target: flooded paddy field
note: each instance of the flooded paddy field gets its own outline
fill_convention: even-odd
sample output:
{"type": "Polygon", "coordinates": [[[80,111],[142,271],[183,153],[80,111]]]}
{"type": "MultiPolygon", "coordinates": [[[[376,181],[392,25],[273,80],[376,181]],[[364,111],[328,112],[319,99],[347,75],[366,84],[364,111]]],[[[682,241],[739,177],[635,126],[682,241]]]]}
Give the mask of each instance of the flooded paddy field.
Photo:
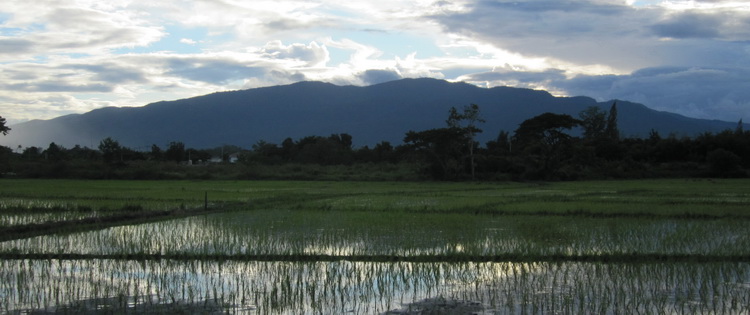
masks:
{"type": "Polygon", "coordinates": [[[744,314],[750,307],[750,180],[694,181],[675,180],[560,183],[395,183],[166,181],[162,182],[0,180],[0,233],[0,313],[174,313],[301,314],[334,313],[369,314],[548,314],[695,313],[744,314]]]}
{"type": "Polygon", "coordinates": [[[0,285],[1,311],[8,313],[39,311],[79,313],[144,312],[169,312],[274,314],[350,313],[355,314],[417,314],[421,311],[440,308],[450,314],[459,307],[468,313],[502,314],[541,313],[579,314],[584,313],[611,314],[631,313],[666,314],[701,313],[730,314],[746,312],[750,301],[750,266],[746,263],[623,263],[549,262],[514,263],[504,262],[473,263],[355,262],[188,261],[158,260],[141,261],[100,259],[94,260],[53,260],[2,260],[0,285]]]}

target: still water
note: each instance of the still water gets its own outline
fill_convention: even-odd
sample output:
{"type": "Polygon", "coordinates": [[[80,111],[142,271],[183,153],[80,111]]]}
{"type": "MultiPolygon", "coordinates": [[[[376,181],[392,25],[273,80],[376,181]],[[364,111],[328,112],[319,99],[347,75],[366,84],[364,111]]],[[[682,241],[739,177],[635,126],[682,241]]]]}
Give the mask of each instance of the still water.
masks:
{"type": "Polygon", "coordinates": [[[84,260],[53,260],[0,260],[0,313],[16,314],[43,311],[57,313],[173,313],[296,314],[417,314],[421,310],[441,310],[445,312],[471,312],[489,314],[569,314],[586,313],[609,314],[638,313],[702,313],[743,314],[750,311],[750,263],[732,263],[615,264],[570,262],[550,263],[387,263],[339,261],[327,262],[191,261],[157,260],[142,261],[98,259],[84,260]]]}

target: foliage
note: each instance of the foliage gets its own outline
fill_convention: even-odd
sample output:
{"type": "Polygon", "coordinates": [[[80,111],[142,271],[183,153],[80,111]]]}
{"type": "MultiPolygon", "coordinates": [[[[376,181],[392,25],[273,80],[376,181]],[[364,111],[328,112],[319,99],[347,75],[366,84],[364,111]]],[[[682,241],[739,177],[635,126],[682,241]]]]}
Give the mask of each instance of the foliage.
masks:
{"type": "Polygon", "coordinates": [[[8,133],[8,132],[12,129],[7,126],[6,125],[6,119],[1,116],[0,117],[0,133],[4,134],[2,135],[7,135],[8,133]]]}
{"type": "Polygon", "coordinates": [[[452,107],[449,112],[449,117],[446,122],[449,128],[454,128],[462,131],[468,142],[466,146],[468,149],[471,178],[473,181],[475,178],[475,157],[474,153],[477,145],[474,140],[477,133],[481,133],[483,131],[476,126],[479,123],[484,123],[485,121],[480,115],[479,105],[471,104],[464,107],[463,112],[459,114],[455,107],[452,107]]]}
{"type": "Polygon", "coordinates": [[[187,160],[186,154],[185,147],[184,143],[177,141],[172,141],[169,145],[164,155],[166,160],[177,162],[181,162],[187,160]]]}
{"type": "Polygon", "coordinates": [[[734,153],[724,149],[720,148],[712,151],[707,154],[706,159],[711,169],[715,175],[722,176],[737,174],[740,170],[741,158],[734,153]]]}
{"type": "Polygon", "coordinates": [[[562,163],[572,158],[572,151],[571,149],[572,137],[564,131],[569,130],[580,124],[580,121],[568,115],[549,113],[545,113],[524,121],[516,131],[514,137],[518,145],[526,156],[527,176],[544,179],[553,179],[559,176],[562,163]]]}
{"type": "Polygon", "coordinates": [[[597,107],[590,107],[579,113],[580,120],[567,115],[545,113],[522,122],[513,134],[503,131],[483,146],[475,141],[475,135],[482,131],[477,124],[484,122],[475,104],[449,110],[446,127],[406,132],[402,144],[394,144],[384,141],[372,146],[354,147],[354,138],[345,132],[326,136],[311,135],[297,139],[287,138],[279,144],[259,141],[248,149],[226,145],[210,149],[188,148],[183,142],[173,141],[164,150],[154,143],[148,153],[121,146],[114,138],[104,138],[96,149],[76,145],[70,149],[51,143],[48,147],[4,148],[0,152],[0,175],[10,177],[43,178],[130,179],[273,179],[380,180],[515,180],[519,181],[680,177],[747,177],[750,166],[750,131],[744,131],[741,120],[736,129],[715,133],[705,133],[692,138],[673,135],[663,136],[653,130],[648,138],[621,138],[617,126],[617,104],[613,103],[608,113],[597,107]]]}
{"type": "Polygon", "coordinates": [[[607,119],[607,123],[604,131],[604,135],[608,138],[615,141],[619,139],[620,135],[619,134],[619,129],[617,126],[617,111],[616,102],[614,102],[610,109],[607,119]]]}
{"type": "Polygon", "coordinates": [[[109,137],[100,142],[99,146],[99,150],[102,154],[104,161],[108,163],[111,163],[118,159],[122,160],[122,149],[119,143],[115,140],[109,137]]]}
{"type": "Polygon", "coordinates": [[[476,125],[485,121],[480,116],[478,105],[472,104],[464,107],[461,113],[453,106],[449,111],[449,116],[446,121],[447,127],[416,132],[412,131],[407,132],[404,142],[409,150],[415,153],[415,157],[421,160],[426,166],[427,173],[436,178],[453,180],[461,178],[465,173],[467,163],[471,179],[475,178],[475,152],[478,145],[474,140],[477,133],[483,132],[476,125]]]}
{"type": "Polygon", "coordinates": [[[588,139],[595,139],[600,137],[604,134],[607,127],[606,113],[597,106],[591,106],[582,111],[579,115],[581,123],[581,125],[584,129],[584,137],[588,139]]]}
{"type": "Polygon", "coordinates": [[[418,132],[410,131],[406,134],[404,141],[409,149],[420,162],[425,165],[425,171],[433,177],[443,179],[457,179],[462,172],[463,167],[462,163],[463,149],[468,140],[465,133],[461,130],[457,128],[438,128],[418,132]]]}

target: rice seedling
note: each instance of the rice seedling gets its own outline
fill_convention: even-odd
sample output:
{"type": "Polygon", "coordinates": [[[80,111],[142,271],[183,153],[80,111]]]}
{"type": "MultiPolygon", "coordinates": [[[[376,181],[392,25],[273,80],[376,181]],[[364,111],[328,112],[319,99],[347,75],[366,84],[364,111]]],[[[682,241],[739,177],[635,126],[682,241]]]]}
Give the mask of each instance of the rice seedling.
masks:
{"type": "Polygon", "coordinates": [[[249,257],[273,255],[290,257],[335,256],[341,257],[376,256],[410,257],[415,256],[439,256],[445,259],[467,260],[479,257],[558,257],[562,259],[579,257],[616,256],[714,257],[734,260],[750,257],[750,228],[745,221],[729,220],[674,220],[631,218],[602,218],[468,215],[445,213],[416,214],[405,212],[384,213],[325,211],[257,210],[209,214],[165,221],[113,227],[81,233],[57,234],[0,242],[0,253],[42,254],[139,255],[249,257]]]}
{"type": "Polygon", "coordinates": [[[261,314],[355,313],[383,313],[396,310],[411,311],[471,305],[476,309],[488,313],[678,313],[740,313],[748,311],[750,306],[750,266],[745,263],[671,264],[533,263],[446,263],[284,262],[127,261],[115,260],[2,260],[0,264],[0,293],[3,297],[0,311],[10,313],[38,310],[73,312],[170,312],[182,310],[192,312],[251,312],[261,314]]]}
{"type": "Polygon", "coordinates": [[[462,310],[490,313],[742,313],[750,310],[750,227],[746,224],[750,218],[750,180],[689,182],[678,180],[564,183],[386,183],[179,181],[152,182],[22,181],[0,180],[0,230],[9,231],[45,222],[81,225],[77,228],[49,230],[0,242],[0,313],[43,311],[79,313],[174,312],[288,314],[311,313],[372,313],[462,310]],[[202,211],[208,200],[210,211],[202,211]]]}

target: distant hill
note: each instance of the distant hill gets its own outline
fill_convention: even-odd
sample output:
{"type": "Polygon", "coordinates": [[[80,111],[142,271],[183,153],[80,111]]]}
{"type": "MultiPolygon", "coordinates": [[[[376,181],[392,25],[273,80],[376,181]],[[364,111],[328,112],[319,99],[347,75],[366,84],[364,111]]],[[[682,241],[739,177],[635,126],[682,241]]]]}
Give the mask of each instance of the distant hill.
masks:
{"type": "MultiPolygon", "coordinates": [[[[449,108],[453,106],[460,108],[471,103],[478,104],[486,123],[480,126],[484,131],[478,139],[482,143],[495,138],[501,130],[513,132],[522,121],[545,112],[565,113],[577,117],[579,112],[589,106],[598,106],[608,111],[612,101],[598,103],[590,97],[555,97],[544,91],[507,87],[483,88],[468,84],[426,78],[399,80],[365,87],[341,86],[318,82],[303,82],[287,85],[217,93],[185,99],[153,103],[142,107],[107,107],[80,114],[69,115],[47,120],[35,120],[11,126],[12,130],[6,137],[0,137],[0,144],[13,148],[35,146],[46,148],[51,141],[69,148],[77,144],[96,148],[103,138],[112,137],[123,145],[136,149],[147,149],[154,143],[164,148],[170,141],[182,141],[189,147],[206,148],[227,144],[249,147],[261,140],[280,144],[287,136],[296,139],[312,135],[327,136],[334,133],[347,133],[353,136],[354,146],[373,145],[381,141],[390,141],[393,145],[401,144],[405,133],[410,130],[416,131],[445,126],[449,108]]],[[[643,105],[624,101],[617,101],[619,124],[623,136],[646,136],[654,128],[664,137],[672,133],[691,136],[704,132],[716,132],[736,128],[736,122],[696,119],[671,113],[652,110],[643,105]]]]}

